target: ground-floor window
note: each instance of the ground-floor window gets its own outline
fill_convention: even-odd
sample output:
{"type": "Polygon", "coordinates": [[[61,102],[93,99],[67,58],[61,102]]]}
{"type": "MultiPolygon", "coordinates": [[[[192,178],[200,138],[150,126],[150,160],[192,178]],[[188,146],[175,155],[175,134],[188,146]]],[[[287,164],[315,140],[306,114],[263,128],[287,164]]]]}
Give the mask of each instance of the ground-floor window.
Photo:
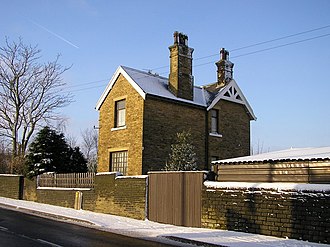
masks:
{"type": "Polygon", "coordinates": [[[128,152],[126,151],[120,151],[116,152],[111,152],[110,155],[110,171],[115,172],[119,172],[123,174],[123,175],[127,175],[128,157],[128,152]]]}

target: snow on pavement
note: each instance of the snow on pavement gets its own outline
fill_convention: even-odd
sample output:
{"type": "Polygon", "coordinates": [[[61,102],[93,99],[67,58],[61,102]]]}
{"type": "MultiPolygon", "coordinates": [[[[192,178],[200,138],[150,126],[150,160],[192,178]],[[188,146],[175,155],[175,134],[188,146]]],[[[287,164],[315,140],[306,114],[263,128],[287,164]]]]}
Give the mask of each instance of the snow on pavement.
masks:
{"type": "Polygon", "coordinates": [[[72,222],[79,221],[88,222],[105,231],[122,234],[133,237],[163,239],[167,236],[218,245],[234,247],[277,246],[275,247],[325,247],[330,245],[314,243],[303,241],[279,238],[261,235],[221,230],[216,230],[201,228],[182,227],[148,221],[138,220],[129,218],[106,214],[97,213],[83,210],[78,210],[28,201],[11,199],[2,197],[0,197],[0,205],[6,205],[19,210],[27,210],[44,214],[49,214],[72,219],[72,222]]]}

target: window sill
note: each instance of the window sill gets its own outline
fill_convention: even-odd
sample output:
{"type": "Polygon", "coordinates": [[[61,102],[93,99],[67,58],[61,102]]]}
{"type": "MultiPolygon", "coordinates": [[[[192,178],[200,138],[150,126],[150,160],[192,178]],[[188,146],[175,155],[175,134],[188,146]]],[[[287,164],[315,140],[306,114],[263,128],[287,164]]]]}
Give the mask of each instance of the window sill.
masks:
{"type": "Polygon", "coordinates": [[[126,129],[126,124],[125,126],[117,127],[111,129],[111,131],[114,131],[126,129]]]}
{"type": "Polygon", "coordinates": [[[210,136],[221,138],[222,136],[222,134],[216,133],[209,133],[210,136]]]}

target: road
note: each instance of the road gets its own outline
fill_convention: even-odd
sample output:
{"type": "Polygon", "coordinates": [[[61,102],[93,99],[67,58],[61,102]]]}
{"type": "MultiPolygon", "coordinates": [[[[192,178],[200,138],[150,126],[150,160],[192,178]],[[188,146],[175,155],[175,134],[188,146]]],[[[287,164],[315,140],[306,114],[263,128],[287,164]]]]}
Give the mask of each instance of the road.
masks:
{"type": "Polygon", "coordinates": [[[77,246],[82,247],[86,246],[90,247],[105,246],[146,246],[159,247],[172,246],[169,245],[133,238],[85,227],[40,217],[2,208],[0,208],[0,246],[11,247],[21,246],[28,247],[51,246],[55,247],[66,246],[77,246]]]}

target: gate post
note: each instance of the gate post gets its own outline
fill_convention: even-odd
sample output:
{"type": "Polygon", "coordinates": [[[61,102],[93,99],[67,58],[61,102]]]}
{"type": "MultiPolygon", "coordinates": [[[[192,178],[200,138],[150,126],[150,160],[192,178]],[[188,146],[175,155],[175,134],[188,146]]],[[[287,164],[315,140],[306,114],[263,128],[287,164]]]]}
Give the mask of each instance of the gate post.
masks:
{"type": "Polygon", "coordinates": [[[77,191],[75,194],[75,200],[74,209],[79,210],[83,209],[82,208],[82,193],[81,191],[77,191]]]}

